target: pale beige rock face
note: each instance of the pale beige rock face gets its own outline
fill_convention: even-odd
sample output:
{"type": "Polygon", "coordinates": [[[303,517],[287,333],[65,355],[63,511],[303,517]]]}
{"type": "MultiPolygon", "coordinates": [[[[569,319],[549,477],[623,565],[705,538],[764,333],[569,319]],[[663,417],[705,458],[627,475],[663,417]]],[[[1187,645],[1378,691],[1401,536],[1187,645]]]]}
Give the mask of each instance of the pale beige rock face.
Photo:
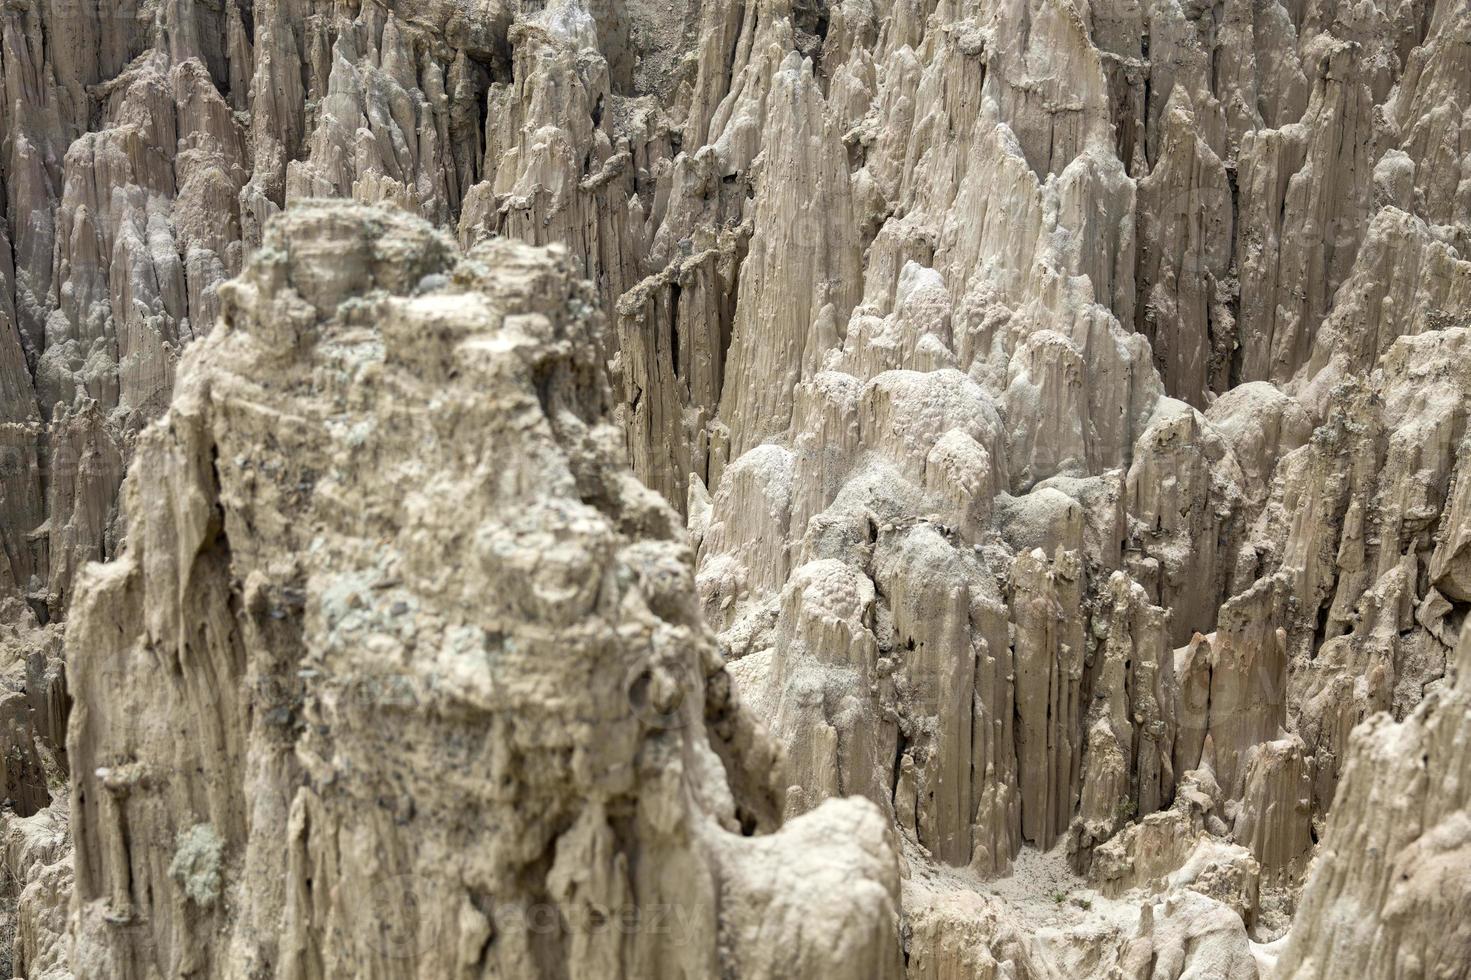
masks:
{"type": "Polygon", "coordinates": [[[1466,976],[1467,812],[1456,761],[1471,573],[1471,9],[1457,0],[981,0],[279,0],[86,4],[28,0],[0,8],[0,747],[3,934],[15,976],[1081,977],[1466,976]]]}
{"type": "Polygon", "coordinates": [[[1471,899],[1466,852],[1471,843],[1467,771],[1471,704],[1471,631],[1464,632],[1456,655],[1455,680],[1430,696],[1402,723],[1380,714],[1354,731],[1323,847],[1305,886],[1299,918],[1279,961],[1280,976],[1294,978],[1364,975],[1391,977],[1460,975],[1471,960],[1471,940],[1465,912],[1471,899]]]}
{"type": "Polygon", "coordinates": [[[593,292],[574,276],[567,254],[496,241],[460,257],[450,239],[411,217],[362,208],[302,206],[273,221],[244,275],[224,289],[221,326],[188,352],[170,413],[143,436],[127,490],[131,537],[123,558],[85,574],[69,630],[68,666],[76,699],[69,736],[76,874],[72,935],[76,975],[101,978],[196,972],[210,976],[794,976],[900,976],[895,855],[881,811],[867,801],[829,801],[778,830],[770,743],[735,699],[695,600],[691,554],[671,507],[624,469],[610,424],[593,292]],[[833,931],[811,932],[810,915],[833,931]]]}

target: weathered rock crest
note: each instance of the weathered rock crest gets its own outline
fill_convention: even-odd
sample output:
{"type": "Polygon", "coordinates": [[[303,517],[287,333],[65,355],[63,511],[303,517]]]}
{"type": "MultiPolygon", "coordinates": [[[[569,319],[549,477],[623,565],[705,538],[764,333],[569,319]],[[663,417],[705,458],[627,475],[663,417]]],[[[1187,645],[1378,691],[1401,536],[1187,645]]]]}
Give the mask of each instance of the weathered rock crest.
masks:
{"type": "Polygon", "coordinates": [[[1471,604],[1471,11],[1459,0],[984,0],[279,0],[86,4],[22,0],[0,8],[0,783],[13,969],[24,976],[335,975],[713,975],[1055,976],[1465,976],[1465,801],[1454,792],[1464,676],[1453,652],[1471,604]],[[653,904],[695,907],[690,943],[576,925],[653,904]],[[511,937],[496,916],[500,901],[554,915],[558,928],[511,937]]]}

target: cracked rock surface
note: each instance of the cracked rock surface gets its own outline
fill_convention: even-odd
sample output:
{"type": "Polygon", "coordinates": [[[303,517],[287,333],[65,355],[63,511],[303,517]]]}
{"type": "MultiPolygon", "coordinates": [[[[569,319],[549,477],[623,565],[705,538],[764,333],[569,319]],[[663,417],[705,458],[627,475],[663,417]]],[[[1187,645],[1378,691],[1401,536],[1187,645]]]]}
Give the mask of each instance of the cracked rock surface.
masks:
{"type": "Polygon", "coordinates": [[[19,977],[1080,978],[1471,977],[1471,58],[1471,9],[1461,0],[112,0],[9,0],[0,13],[0,974],[19,977]]]}

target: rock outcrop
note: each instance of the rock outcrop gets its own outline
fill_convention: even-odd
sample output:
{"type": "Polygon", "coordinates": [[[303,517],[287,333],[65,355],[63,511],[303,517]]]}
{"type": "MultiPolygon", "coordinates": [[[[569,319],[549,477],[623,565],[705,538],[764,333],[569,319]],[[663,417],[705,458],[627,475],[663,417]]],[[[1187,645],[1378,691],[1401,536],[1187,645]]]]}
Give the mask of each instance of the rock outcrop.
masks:
{"type": "Polygon", "coordinates": [[[596,301],[565,254],[499,241],[459,256],[451,240],[414,218],[359,208],[301,206],[272,221],[246,273],[223,290],[220,326],[187,352],[169,414],[142,436],[127,487],[128,545],[120,559],[84,574],[68,635],[75,885],[72,964],[78,976],[596,976],[899,977],[896,864],[881,812],[864,801],[832,801],[778,829],[779,797],[769,780],[774,749],[731,693],[719,652],[696,607],[690,551],[672,509],[622,467],[618,432],[608,424],[596,301]],[[816,914],[834,931],[812,934],[804,920],[816,914]]]}
{"type": "Polygon", "coordinates": [[[280,0],[87,4],[26,0],[0,8],[0,775],[11,967],[25,976],[1192,976],[1464,975],[1463,897],[1454,761],[1395,759],[1391,746],[1450,741],[1466,708],[1453,652],[1471,604],[1471,8],[1455,0],[1116,2],[1109,0],[280,0]],[[686,916],[657,931],[639,916],[666,906],[686,916]]]}
{"type": "Polygon", "coordinates": [[[1467,775],[1471,720],[1471,629],[1460,640],[1454,681],[1429,696],[1400,724],[1381,714],[1355,730],[1320,853],[1305,887],[1298,922],[1282,951],[1278,975],[1294,979],[1358,974],[1379,977],[1456,976],[1471,964],[1471,938],[1465,913],[1471,901],[1471,884],[1466,873],[1471,842],[1471,797],[1467,775]]]}

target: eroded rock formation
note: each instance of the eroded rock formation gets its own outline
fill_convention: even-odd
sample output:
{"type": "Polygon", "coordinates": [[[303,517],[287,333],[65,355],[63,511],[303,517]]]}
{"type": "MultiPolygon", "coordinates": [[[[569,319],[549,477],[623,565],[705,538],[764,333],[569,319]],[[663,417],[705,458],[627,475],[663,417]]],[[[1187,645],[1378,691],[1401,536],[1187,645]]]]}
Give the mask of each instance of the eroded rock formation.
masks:
{"type": "Polygon", "coordinates": [[[1471,556],[1471,12],[1454,0],[1115,2],[1108,0],[280,0],[87,4],[30,0],[0,8],[0,507],[5,900],[15,975],[1211,977],[1466,976],[1464,800],[1456,794],[1471,556]],[[688,917],[656,931],[638,916],[668,905],[688,917]]]}
{"type": "Polygon", "coordinates": [[[144,434],[126,492],[131,534],[124,556],[85,575],[69,633],[75,882],[72,964],[79,976],[631,976],[899,976],[897,869],[885,823],[871,803],[834,800],[781,828],[767,738],[732,696],[720,656],[695,602],[691,554],[672,509],[623,467],[619,432],[605,421],[608,386],[598,357],[601,316],[566,256],[500,240],[459,258],[451,240],[415,219],[362,209],[298,207],[272,223],[246,274],[223,291],[220,326],[189,351],[166,423],[144,434]],[[804,921],[815,914],[837,930],[813,934],[804,921]],[[144,841],[176,842],[166,855],[144,841]]]}

